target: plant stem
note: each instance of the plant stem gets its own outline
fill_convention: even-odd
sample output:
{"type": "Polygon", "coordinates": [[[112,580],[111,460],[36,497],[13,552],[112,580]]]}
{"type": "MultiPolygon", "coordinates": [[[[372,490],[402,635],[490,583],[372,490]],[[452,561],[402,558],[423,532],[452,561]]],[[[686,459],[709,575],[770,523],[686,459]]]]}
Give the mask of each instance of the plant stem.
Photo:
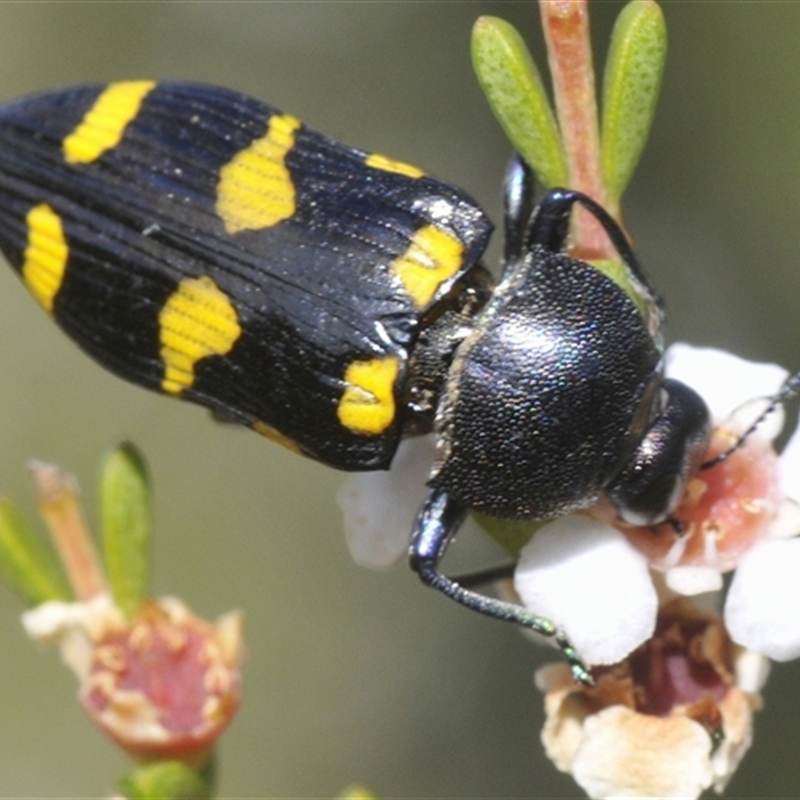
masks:
{"type": "Polygon", "coordinates": [[[39,500],[40,512],[47,526],[75,594],[79,600],[88,601],[107,589],[96,551],[83,518],[73,480],[55,465],[32,461],[30,468],[39,500]]]}
{"type": "MultiPolygon", "coordinates": [[[[548,54],[549,66],[553,83],[556,112],[567,158],[570,187],[586,194],[605,206],[605,192],[602,180],[600,156],[600,143],[595,83],[590,39],[587,0],[540,0],[540,7],[548,54]]],[[[583,209],[577,207],[572,229],[573,241],[570,250],[582,258],[614,258],[615,253],[598,222],[583,209]]]]}

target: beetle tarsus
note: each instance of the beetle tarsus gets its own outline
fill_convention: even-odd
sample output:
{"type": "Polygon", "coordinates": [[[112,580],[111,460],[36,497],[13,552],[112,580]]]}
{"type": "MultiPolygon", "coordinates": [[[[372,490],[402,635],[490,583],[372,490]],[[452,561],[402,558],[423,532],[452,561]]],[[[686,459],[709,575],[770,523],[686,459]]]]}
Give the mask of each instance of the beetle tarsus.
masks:
{"type": "Polygon", "coordinates": [[[590,672],[583,663],[580,657],[563,632],[558,630],[555,635],[555,640],[562,652],[570,667],[573,678],[576,682],[586,686],[594,686],[594,680],[590,672]]]}

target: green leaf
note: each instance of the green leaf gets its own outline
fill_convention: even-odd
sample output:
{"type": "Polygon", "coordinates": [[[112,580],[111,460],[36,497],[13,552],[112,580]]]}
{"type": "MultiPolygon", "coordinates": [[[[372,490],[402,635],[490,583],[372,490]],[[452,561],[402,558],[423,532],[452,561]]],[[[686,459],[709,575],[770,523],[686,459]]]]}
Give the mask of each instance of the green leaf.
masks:
{"type": "Polygon", "coordinates": [[[119,787],[124,797],[130,800],[205,800],[211,797],[211,789],[206,779],[180,761],[162,761],[138,767],[119,781],[119,787]]]}
{"type": "Polygon", "coordinates": [[[471,515],[489,537],[495,540],[512,558],[518,558],[521,550],[530,540],[539,528],[543,526],[547,521],[537,520],[525,521],[501,519],[484,515],[473,511],[471,515]]]}
{"type": "Polygon", "coordinates": [[[101,480],[101,512],[104,558],[114,600],[129,618],[135,614],[149,594],[152,528],[149,480],[145,463],[140,453],[132,444],[125,443],[108,455],[102,469],[101,480]]]}
{"type": "Polygon", "coordinates": [[[602,128],[602,171],[607,194],[606,205],[612,215],[618,217],[620,200],[638,162],[647,139],[655,111],[666,54],[667,34],[662,11],[654,0],[633,0],[623,9],[615,25],[605,71],[602,128]]]}
{"type": "Polygon", "coordinates": [[[48,545],[10,500],[4,498],[0,503],[0,577],[30,605],[34,606],[49,600],[72,600],[72,594],[54,554],[48,545]]]}
{"type": "Polygon", "coordinates": [[[628,268],[621,262],[609,259],[591,259],[586,262],[590,264],[613,281],[622,288],[634,303],[643,317],[648,318],[649,308],[646,299],[632,282],[628,268]]]}
{"type": "Polygon", "coordinates": [[[568,171],[562,143],[554,115],[535,64],[522,38],[513,26],[497,18],[485,16],[478,19],[473,29],[472,42],[472,58],[475,71],[494,113],[513,145],[535,172],[544,187],[565,186],[568,181],[568,171]]]}

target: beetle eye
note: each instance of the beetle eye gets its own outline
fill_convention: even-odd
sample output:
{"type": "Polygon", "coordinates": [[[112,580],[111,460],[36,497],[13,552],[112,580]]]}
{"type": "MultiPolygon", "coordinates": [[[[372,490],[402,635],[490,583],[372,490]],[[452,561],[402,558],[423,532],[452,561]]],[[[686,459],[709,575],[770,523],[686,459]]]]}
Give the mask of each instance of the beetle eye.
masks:
{"type": "Polygon", "coordinates": [[[675,380],[664,379],[658,389],[659,401],[665,396],[663,406],[640,439],[631,459],[607,489],[607,493],[622,519],[635,525],[650,525],[662,521],[672,512],[679,501],[686,483],[699,467],[710,439],[710,421],[707,406],[700,396],[688,386],[675,380]]]}

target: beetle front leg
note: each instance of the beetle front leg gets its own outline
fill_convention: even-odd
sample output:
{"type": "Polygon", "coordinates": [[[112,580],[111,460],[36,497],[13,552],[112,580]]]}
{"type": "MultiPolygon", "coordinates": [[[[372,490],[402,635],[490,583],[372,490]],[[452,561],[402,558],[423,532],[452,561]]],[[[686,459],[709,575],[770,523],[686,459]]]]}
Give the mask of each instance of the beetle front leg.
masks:
{"type": "Polygon", "coordinates": [[[444,491],[435,489],[430,492],[415,521],[410,550],[410,565],[424,583],[459,603],[473,610],[496,619],[507,621],[523,626],[545,636],[554,638],[569,664],[575,680],[586,685],[592,685],[592,678],[574,648],[563,633],[549,620],[531,613],[521,606],[489,597],[465,588],[439,571],[438,565],[465,518],[468,508],[444,491]]]}

